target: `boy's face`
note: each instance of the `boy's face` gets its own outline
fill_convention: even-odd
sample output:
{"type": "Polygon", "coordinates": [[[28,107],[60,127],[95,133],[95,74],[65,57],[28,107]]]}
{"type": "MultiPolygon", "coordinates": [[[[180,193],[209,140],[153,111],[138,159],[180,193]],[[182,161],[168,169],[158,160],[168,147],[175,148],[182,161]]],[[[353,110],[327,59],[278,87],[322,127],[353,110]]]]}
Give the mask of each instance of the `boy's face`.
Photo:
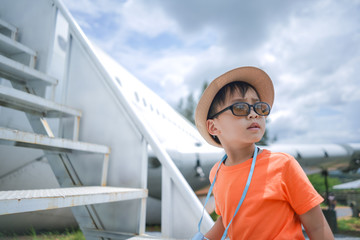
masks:
{"type": "MultiPolygon", "coordinates": [[[[252,107],[249,116],[234,116],[230,110],[225,111],[213,119],[208,119],[207,124],[208,132],[212,135],[216,135],[219,139],[223,147],[225,146],[232,147],[239,147],[243,144],[255,143],[260,141],[265,131],[265,116],[260,116],[256,113],[252,107]]],[[[249,88],[243,97],[237,90],[233,95],[227,96],[224,104],[219,106],[216,110],[218,112],[227,107],[237,102],[246,102],[251,105],[255,103],[260,101],[258,96],[254,89],[249,88]]]]}

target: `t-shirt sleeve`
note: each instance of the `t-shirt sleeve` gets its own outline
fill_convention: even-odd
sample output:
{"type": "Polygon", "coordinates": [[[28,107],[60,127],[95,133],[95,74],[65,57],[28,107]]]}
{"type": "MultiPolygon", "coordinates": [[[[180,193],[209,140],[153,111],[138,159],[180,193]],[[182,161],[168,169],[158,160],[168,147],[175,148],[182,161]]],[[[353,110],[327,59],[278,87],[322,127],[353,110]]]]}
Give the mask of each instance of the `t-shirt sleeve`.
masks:
{"type": "Polygon", "coordinates": [[[303,170],[300,165],[293,157],[288,155],[288,160],[284,168],[282,185],[285,193],[285,197],[288,201],[294,210],[298,215],[302,215],[316,206],[323,202],[323,198],[319,195],[312,185],[307,176],[303,170]]]}

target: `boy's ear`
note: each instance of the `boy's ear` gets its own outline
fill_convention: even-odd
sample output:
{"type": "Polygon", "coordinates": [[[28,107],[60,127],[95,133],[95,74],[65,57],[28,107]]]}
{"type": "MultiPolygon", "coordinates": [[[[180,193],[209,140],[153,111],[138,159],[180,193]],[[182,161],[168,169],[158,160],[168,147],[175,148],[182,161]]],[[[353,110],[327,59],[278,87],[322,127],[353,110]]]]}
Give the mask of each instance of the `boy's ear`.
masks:
{"type": "Polygon", "coordinates": [[[207,132],[208,130],[209,134],[213,135],[217,135],[219,131],[216,126],[213,119],[208,119],[206,122],[207,128],[207,132]]]}

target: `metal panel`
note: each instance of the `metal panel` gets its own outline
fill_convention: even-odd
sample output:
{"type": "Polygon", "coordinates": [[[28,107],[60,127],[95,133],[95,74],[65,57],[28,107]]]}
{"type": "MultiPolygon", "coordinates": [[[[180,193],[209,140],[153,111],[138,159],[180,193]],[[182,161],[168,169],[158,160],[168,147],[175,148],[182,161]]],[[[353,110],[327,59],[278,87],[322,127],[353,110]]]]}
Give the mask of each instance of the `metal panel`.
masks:
{"type": "Polygon", "coordinates": [[[54,189],[34,190],[0,191],[0,215],[34,211],[77,206],[102,203],[108,202],[121,201],[147,197],[147,190],[145,189],[122,188],[108,187],[76,187],[72,188],[62,188],[54,189]]]}
{"type": "Polygon", "coordinates": [[[89,152],[106,154],[110,153],[110,148],[106,146],[88,143],[72,141],[71,140],[54,138],[48,137],[44,135],[37,134],[31,133],[10,129],[0,127],[0,140],[7,142],[15,143],[13,145],[18,145],[26,147],[38,148],[46,150],[55,151],[73,150],[89,152]]]}

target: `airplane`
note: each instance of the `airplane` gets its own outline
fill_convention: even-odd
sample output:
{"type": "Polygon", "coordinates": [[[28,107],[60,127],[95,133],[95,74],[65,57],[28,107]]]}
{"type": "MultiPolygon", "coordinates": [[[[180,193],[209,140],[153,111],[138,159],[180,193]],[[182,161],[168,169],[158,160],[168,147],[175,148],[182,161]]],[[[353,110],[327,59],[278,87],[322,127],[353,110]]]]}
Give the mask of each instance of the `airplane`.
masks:
{"type": "MultiPolygon", "coordinates": [[[[143,175],[147,176],[147,186],[148,192],[146,220],[148,224],[159,224],[161,220],[162,178],[162,164],[155,149],[148,144],[142,144],[143,135],[129,116],[129,111],[133,112],[139,120],[147,125],[171,158],[173,162],[194,191],[200,190],[209,185],[209,173],[212,166],[221,159],[224,153],[222,149],[211,146],[203,140],[194,125],[177,112],[166,102],[102,50],[91,44],[61,1],[55,0],[38,0],[34,9],[34,3],[24,0],[12,1],[2,1],[0,12],[1,23],[5,22],[18,27],[21,35],[19,42],[37,51],[36,69],[59,79],[57,86],[39,90],[47,99],[82,110],[82,117],[79,132],[79,140],[111,146],[110,162],[108,181],[109,185],[137,186],[143,175]],[[133,160],[145,151],[147,158],[147,169],[145,174],[133,160]]],[[[46,156],[42,150],[19,147],[15,145],[0,145],[0,191],[15,189],[54,188],[60,187],[46,156]]],[[[359,169],[360,143],[348,144],[301,144],[295,145],[275,144],[261,147],[274,151],[287,152],[296,158],[308,174],[319,169],[342,165],[352,169],[359,169]]],[[[77,225],[69,209],[61,209],[0,216],[0,231],[21,231],[31,226],[37,229],[62,229],[77,225]]],[[[10,109],[4,99],[0,97],[0,126],[28,132],[32,132],[28,116],[17,110],[10,109]]],[[[95,174],[101,166],[93,156],[74,154],[79,160],[72,163],[78,170],[78,174],[84,184],[92,184],[101,178],[95,174]]],[[[59,120],[47,119],[54,136],[68,137],[73,131],[72,127],[69,131],[65,128],[73,123],[65,119],[59,120]]],[[[0,72],[0,89],[19,88],[19,83],[13,83],[13,78],[6,73],[6,68],[1,67],[0,72]]],[[[0,55],[10,58],[9,54],[3,53],[5,42],[0,42],[0,55]]],[[[24,58],[17,55],[13,58],[19,62],[24,58]]],[[[6,33],[0,29],[0,41],[6,33]]],[[[32,86],[36,90],[37,84],[32,86]]]]}

